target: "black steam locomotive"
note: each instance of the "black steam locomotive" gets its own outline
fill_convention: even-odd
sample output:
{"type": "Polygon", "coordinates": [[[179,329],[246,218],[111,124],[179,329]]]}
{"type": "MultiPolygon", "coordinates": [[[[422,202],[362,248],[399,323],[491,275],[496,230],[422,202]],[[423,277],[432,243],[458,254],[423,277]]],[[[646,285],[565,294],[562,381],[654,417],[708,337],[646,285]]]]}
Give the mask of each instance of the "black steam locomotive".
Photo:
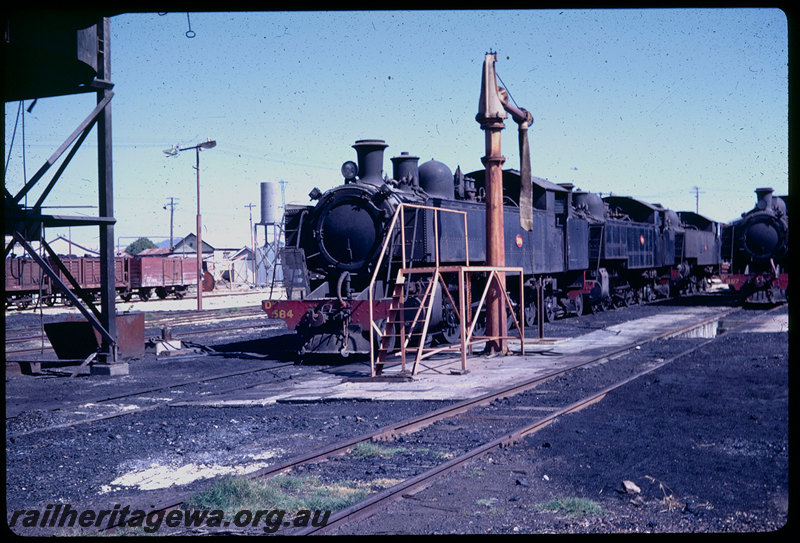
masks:
{"type": "Polygon", "coordinates": [[[787,300],[788,278],[788,223],[787,196],[774,196],[772,188],[757,188],[757,204],[753,209],[742,214],[742,218],[724,226],[721,234],[722,246],[723,272],[720,278],[747,303],[775,303],[787,300]]]}
{"type": "MultiPolygon", "coordinates": [[[[342,167],[344,183],[325,192],[315,189],[309,195],[317,205],[287,207],[285,217],[285,247],[281,255],[288,300],[264,300],[263,308],[269,316],[282,319],[299,335],[302,353],[369,353],[370,313],[368,287],[375,277],[373,318],[386,318],[395,280],[392,271],[401,253],[415,266],[477,264],[486,263],[485,170],[465,174],[433,159],[420,165],[418,157],[403,153],[393,158],[393,177],[383,176],[384,140],[361,140],[354,143],[359,163],[348,161],[342,167]],[[404,224],[389,233],[389,225],[401,203],[425,206],[405,213],[404,224]],[[451,213],[436,213],[434,208],[465,212],[467,219],[451,213]],[[377,263],[388,235],[387,256],[377,263]]],[[[518,170],[503,171],[505,266],[522,267],[523,275],[507,274],[505,286],[514,304],[519,304],[517,293],[523,290],[525,325],[533,325],[537,314],[535,288],[541,287],[544,320],[617,306],[652,301],[655,297],[704,289],[719,268],[719,225],[695,213],[680,213],[627,197],[597,195],[532,177],[532,230],[520,227],[521,176],[518,170]]],[[[456,339],[449,300],[457,297],[457,281],[448,282],[452,298],[438,293],[430,326],[438,342],[456,339]]],[[[411,284],[406,306],[413,303],[411,284]]]]}

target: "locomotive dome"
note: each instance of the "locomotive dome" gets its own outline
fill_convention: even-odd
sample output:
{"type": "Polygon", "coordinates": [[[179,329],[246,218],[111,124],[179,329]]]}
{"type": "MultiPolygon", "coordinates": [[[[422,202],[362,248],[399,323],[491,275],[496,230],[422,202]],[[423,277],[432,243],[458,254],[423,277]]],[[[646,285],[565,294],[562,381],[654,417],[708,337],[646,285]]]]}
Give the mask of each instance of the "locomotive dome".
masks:
{"type": "Polygon", "coordinates": [[[448,166],[441,162],[432,159],[419,166],[419,178],[421,188],[427,192],[431,197],[451,199],[454,197],[454,181],[452,172],[448,166]]]}

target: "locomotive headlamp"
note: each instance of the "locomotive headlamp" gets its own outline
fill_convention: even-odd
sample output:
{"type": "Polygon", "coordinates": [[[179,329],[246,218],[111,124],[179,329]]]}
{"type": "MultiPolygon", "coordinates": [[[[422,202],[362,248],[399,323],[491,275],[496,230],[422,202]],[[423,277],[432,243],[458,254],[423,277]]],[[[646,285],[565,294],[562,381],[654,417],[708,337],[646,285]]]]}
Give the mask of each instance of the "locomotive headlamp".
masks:
{"type": "Polygon", "coordinates": [[[358,167],[356,163],[352,161],[347,161],[343,163],[341,168],[341,172],[345,180],[349,182],[355,180],[358,173],[358,167]]]}

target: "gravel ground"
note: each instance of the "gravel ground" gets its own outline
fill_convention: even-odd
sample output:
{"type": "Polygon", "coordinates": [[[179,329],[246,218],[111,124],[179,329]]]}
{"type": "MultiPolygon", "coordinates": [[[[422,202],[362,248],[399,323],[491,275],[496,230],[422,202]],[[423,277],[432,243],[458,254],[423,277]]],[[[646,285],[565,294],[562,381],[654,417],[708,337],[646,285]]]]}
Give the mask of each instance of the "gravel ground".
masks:
{"type": "MultiPolygon", "coordinates": [[[[515,445],[478,460],[372,518],[340,532],[355,534],[653,532],[745,532],[774,530],[786,524],[788,508],[788,333],[745,334],[731,331],[709,346],[613,393],[598,404],[566,417],[515,445]],[[551,499],[586,498],[598,503],[601,512],[574,517],[540,507],[551,499]],[[621,487],[624,480],[635,482],[641,492],[628,494],[621,487]]],[[[171,407],[99,422],[6,439],[6,512],[61,503],[77,508],[108,508],[110,504],[155,504],[179,493],[204,489],[213,474],[233,473],[237,466],[251,470],[443,405],[439,402],[338,402],[282,403],[256,407],[171,407]]],[[[197,357],[163,364],[149,357],[132,365],[131,376],[114,380],[87,376],[70,379],[54,375],[6,377],[6,400],[25,413],[6,423],[6,432],[35,427],[58,416],[57,412],[32,409],[32,400],[45,397],[47,402],[92,398],[111,390],[119,391],[209,372],[218,373],[263,364],[261,360],[232,357],[197,357]]],[[[545,327],[547,337],[575,335],[660,311],[658,304],[558,321],[545,327]]],[[[548,383],[548,389],[572,391],[592,382],[590,370],[583,375],[548,383]]],[[[670,339],[630,356],[665,356],[685,343],[670,339]]],[[[259,342],[238,341],[234,352],[257,352],[259,342]]],[[[420,456],[408,455],[408,468],[419,468],[420,456]]],[[[365,463],[359,471],[378,470],[365,463]]],[[[730,302],[709,298],[723,307],[730,302]]]]}
{"type": "MultiPolygon", "coordinates": [[[[703,348],[607,395],[604,400],[579,412],[565,416],[516,445],[482,457],[413,496],[406,496],[378,515],[339,530],[338,534],[556,533],[697,532],[770,532],[787,528],[789,498],[788,415],[788,334],[729,333],[709,347],[703,348]],[[626,491],[624,481],[633,482],[637,490],[626,491]],[[567,509],[572,502],[578,509],[567,509]]],[[[570,386],[581,386],[575,377],[569,377],[570,386]]]]}

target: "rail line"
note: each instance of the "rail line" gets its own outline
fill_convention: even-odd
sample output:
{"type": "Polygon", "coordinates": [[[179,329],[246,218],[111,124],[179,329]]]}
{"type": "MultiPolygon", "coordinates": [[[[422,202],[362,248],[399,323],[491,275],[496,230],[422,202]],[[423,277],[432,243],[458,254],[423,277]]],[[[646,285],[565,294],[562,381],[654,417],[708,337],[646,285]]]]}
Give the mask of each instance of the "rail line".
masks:
{"type": "MultiPolygon", "coordinates": [[[[181,326],[196,326],[223,320],[227,322],[260,317],[264,314],[262,310],[243,310],[216,310],[211,314],[194,315],[188,316],[180,314],[174,317],[161,316],[157,318],[146,320],[146,330],[170,328],[181,326]]],[[[6,357],[11,356],[35,353],[52,352],[53,349],[43,331],[34,335],[17,333],[17,330],[7,330],[6,345],[23,344],[33,342],[40,342],[39,346],[20,349],[5,350],[6,357]]],[[[181,330],[175,334],[175,340],[185,336],[194,336],[204,334],[210,334],[267,327],[273,328],[278,326],[275,320],[264,318],[264,322],[209,328],[205,328],[201,330],[181,330]]]]}
{"type": "MultiPolygon", "coordinates": [[[[82,407],[89,404],[99,404],[146,395],[175,388],[262,372],[294,367],[294,363],[281,363],[267,367],[255,368],[193,379],[157,387],[153,387],[114,396],[109,396],[82,401],[78,403],[60,406],[49,411],[58,411],[82,407]]],[[[119,417],[165,407],[177,402],[180,400],[167,400],[150,405],[106,414],[57,424],[21,432],[7,432],[6,437],[11,438],[43,432],[56,429],[81,425],[119,417]]],[[[264,384],[260,382],[250,384],[244,387],[236,387],[240,390],[264,384]]],[[[6,416],[6,421],[12,420],[21,414],[6,416]]]]}
{"type": "MultiPolygon", "coordinates": [[[[737,312],[741,309],[735,308],[686,327],[657,334],[636,343],[607,352],[577,364],[508,387],[409,419],[391,424],[370,432],[300,455],[247,475],[251,479],[268,478],[305,464],[312,464],[346,452],[360,443],[391,440],[420,430],[437,422],[457,416],[500,399],[518,395],[556,377],[562,376],[577,369],[618,357],[647,343],[680,335],[737,312]]],[[[466,462],[493,450],[510,445],[546,426],[560,416],[575,412],[601,400],[607,394],[713,342],[717,338],[708,338],[655,364],[647,363],[645,368],[626,378],[607,386],[563,407],[553,408],[551,412],[502,435],[385,490],[372,495],[365,500],[333,514],[324,527],[314,527],[299,531],[295,535],[308,535],[328,532],[339,526],[368,516],[404,494],[424,488],[437,478],[457,468],[466,462]]],[[[182,495],[152,507],[157,511],[167,511],[179,507],[190,495],[182,495]]],[[[737,323],[736,327],[759,317],[758,315],[737,323]]]]}
{"type": "MultiPolygon", "coordinates": [[[[512,445],[520,441],[525,437],[547,426],[561,416],[579,411],[601,400],[608,394],[708,345],[717,340],[716,336],[704,340],[684,350],[612,384],[524,425],[502,435],[496,439],[474,448],[461,455],[387,489],[377,493],[358,503],[334,513],[324,526],[312,526],[293,533],[292,535],[303,535],[326,534],[347,523],[363,519],[368,517],[404,495],[422,490],[434,481],[470,461],[491,451],[512,445]]],[[[672,337],[704,325],[706,321],[674,333],[665,333],[658,337],[672,337]]],[[[756,316],[738,322],[735,329],[760,317],[756,316]]],[[[726,313],[727,315],[739,311],[737,309],[726,313]]],[[[777,307],[765,312],[765,314],[778,309],[777,307]]],[[[501,397],[505,391],[496,396],[501,397]]]]}

